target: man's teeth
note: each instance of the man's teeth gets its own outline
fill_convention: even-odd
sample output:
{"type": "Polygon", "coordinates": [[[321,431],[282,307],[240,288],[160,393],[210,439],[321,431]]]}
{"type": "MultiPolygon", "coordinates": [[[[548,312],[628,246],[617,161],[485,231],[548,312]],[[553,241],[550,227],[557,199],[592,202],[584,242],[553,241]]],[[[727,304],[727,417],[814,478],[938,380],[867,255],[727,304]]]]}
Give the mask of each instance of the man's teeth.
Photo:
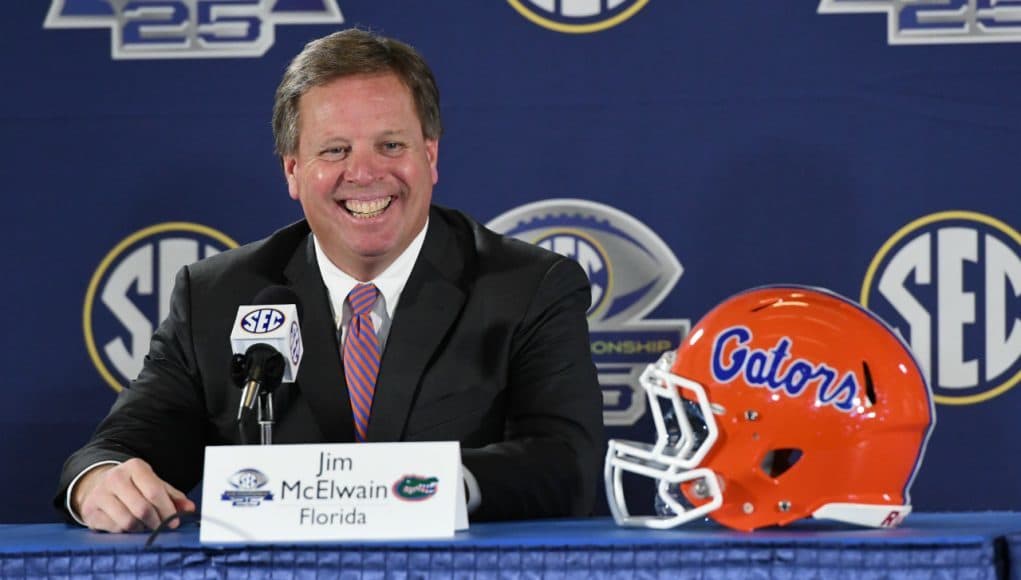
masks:
{"type": "Polygon", "coordinates": [[[370,200],[346,200],[344,205],[347,210],[357,217],[374,217],[380,214],[389,206],[392,201],[392,195],[387,197],[370,200]]]}

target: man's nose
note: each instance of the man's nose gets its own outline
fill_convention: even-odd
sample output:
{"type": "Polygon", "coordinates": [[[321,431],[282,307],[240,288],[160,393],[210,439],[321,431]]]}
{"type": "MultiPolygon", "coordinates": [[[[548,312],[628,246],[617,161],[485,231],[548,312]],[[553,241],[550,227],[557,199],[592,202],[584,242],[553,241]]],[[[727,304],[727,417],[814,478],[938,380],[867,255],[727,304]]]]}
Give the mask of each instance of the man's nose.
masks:
{"type": "Polygon", "coordinates": [[[358,185],[367,185],[380,178],[381,173],[379,161],[376,152],[369,148],[353,149],[350,153],[344,174],[344,178],[346,182],[358,185]]]}

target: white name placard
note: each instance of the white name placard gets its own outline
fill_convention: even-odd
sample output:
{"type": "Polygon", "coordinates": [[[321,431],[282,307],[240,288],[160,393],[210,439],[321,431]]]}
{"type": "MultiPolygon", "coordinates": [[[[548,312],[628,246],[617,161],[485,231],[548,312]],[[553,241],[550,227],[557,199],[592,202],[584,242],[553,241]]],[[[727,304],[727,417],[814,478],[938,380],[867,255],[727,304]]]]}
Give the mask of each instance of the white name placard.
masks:
{"type": "Polygon", "coordinates": [[[404,442],[400,443],[319,444],[248,446],[211,446],[206,448],[202,495],[200,541],[206,543],[314,541],[388,539],[443,538],[454,536],[456,518],[466,526],[459,442],[404,442]]]}

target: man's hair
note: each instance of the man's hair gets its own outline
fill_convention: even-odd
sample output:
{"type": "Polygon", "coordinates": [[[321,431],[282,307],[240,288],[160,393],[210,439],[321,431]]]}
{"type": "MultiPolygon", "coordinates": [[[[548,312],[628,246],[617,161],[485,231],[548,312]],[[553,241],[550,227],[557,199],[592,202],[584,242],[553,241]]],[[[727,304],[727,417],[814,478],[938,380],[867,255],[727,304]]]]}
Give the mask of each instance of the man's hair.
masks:
{"type": "Polygon", "coordinates": [[[410,91],[425,139],[439,139],[442,133],[438,90],[433,74],[422,56],[407,44],[362,29],[351,28],[312,41],[292,60],[276,91],[272,122],[277,156],[292,155],[297,152],[299,133],[299,99],[311,88],[324,85],[338,78],[355,75],[393,73],[410,91]]]}

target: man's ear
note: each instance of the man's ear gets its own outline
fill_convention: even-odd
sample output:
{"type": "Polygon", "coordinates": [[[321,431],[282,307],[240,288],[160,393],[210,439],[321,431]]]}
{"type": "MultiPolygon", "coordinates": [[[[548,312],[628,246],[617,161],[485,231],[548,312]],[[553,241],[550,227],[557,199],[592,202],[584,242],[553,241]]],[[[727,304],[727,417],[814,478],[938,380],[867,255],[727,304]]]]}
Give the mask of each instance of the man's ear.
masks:
{"type": "Polygon", "coordinates": [[[288,184],[289,196],[295,200],[299,200],[299,192],[297,171],[298,171],[297,162],[297,157],[285,155],[282,159],[283,170],[288,184]]]}
{"type": "Polygon", "coordinates": [[[426,154],[430,165],[432,176],[432,182],[434,186],[438,181],[438,155],[439,139],[425,139],[426,154]]]}

